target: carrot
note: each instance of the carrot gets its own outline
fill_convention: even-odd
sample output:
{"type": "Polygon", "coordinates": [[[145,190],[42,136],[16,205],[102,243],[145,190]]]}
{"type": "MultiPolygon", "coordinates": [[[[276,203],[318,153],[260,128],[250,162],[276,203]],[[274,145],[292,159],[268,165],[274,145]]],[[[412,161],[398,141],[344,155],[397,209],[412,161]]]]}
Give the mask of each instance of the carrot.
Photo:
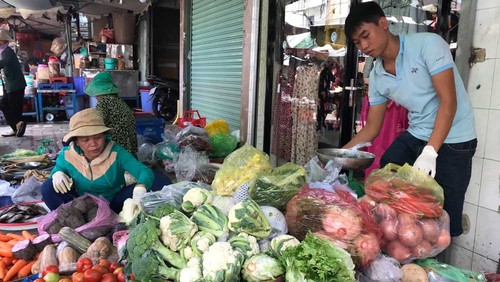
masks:
{"type": "Polygon", "coordinates": [[[3,257],[1,261],[3,261],[6,267],[7,267],[11,266],[14,259],[13,255],[12,257],[3,257]]]}
{"type": "Polygon", "coordinates": [[[21,278],[25,277],[31,274],[31,269],[33,265],[36,261],[34,259],[33,261],[29,261],[24,267],[20,269],[18,273],[18,277],[21,278]]]}
{"type": "Polygon", "coordinates": [[[13,254],[11,249],[13,248],[11,247],[7,249],[5,248],[0,248],[0,256],[4,257],[8,257],[9,258],[13,257],[13,254]]]}
{"type": "Polygon", "coordinates": [[[12,238],[6,235],[2,234],[0,234],[0,241],[5,242],[6,242],[12,239],[12,238]]]}
{"type": "Polygon", "coordinates": [[[10,249],[13,247],[7,242],[1,242],[0,240],[0,249],[10,249]]]}
{"type": "Polygon", "coordinates": [[[12,238],[10,239],[15,239],[19,241],[26,239],[21,235],[12,233],[7,233],[6,235],[10,237],[12,238]]]}
{"type": "Polygon", "coordinates": [[[16,276],[21,269],[25,266],[27,265],[27,261],[25,260],[20,259],[8,270],[3,280],[5,282],[9,281],[16,276]]]}
{"type": "Polygon", "coordinates": [[[6,242],[8,245],[13,246],[19,242],[18,240],[12,239],[10,241],[6,242]]]}
{"type": "Polygon", "coordinates": [[[32,234],[28,231],[27,230],[23,230],[22,232],[22,236],[26,239],[33,240],[37,237],[36,236],[32,234]]]}
{"type": "Polygon", "coordinates": [[[0,260],[0,279],[3,279],[6,273],[6,266],[4,261],[2,260],[0,260]]]}

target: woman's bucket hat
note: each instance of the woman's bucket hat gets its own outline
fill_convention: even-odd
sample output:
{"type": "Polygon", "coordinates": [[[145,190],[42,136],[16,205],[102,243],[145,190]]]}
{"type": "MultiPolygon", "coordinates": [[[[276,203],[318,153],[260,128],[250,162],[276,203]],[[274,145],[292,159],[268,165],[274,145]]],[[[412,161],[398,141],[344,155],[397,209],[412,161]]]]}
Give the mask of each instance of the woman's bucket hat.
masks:
{"type": "Polygon", "coordinates": [[[71,117],[69,124],[70,132],[64,136],[63,141],[66,142],[75,137],[79,137],[90,136],[102,133],[108,132],[112,133],[113,129],[106,126],[102,118],[98,112],[94,109],[86,109],[76,113],[76,114],[71,117]]]}
{"type": "Polygon", "coordinates": [[[102,72],[97,74],[90,83],[86,85],[84,91],[87,95],[92,96],[96,96],[110,94],[116,94],[121,90],[115,85],[109,72],[102,72]]]}

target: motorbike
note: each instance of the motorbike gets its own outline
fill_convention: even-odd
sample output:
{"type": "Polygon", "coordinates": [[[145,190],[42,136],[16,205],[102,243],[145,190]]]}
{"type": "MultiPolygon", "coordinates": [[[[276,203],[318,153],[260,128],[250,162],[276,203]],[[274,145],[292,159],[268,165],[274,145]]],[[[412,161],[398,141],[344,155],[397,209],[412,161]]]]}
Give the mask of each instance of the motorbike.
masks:
{"type": "Polygon", "coordinates": [[[162,118],[166,121],[173,121],[177,114],[177,102],[179,98],[179,82],[175,80],[165,80],[152,75],[148,77],[148,81],[153,87],[150,91],[149,95],[151,100],[153,98],[152,106],[153,112],[158,118],[162,118]]]}

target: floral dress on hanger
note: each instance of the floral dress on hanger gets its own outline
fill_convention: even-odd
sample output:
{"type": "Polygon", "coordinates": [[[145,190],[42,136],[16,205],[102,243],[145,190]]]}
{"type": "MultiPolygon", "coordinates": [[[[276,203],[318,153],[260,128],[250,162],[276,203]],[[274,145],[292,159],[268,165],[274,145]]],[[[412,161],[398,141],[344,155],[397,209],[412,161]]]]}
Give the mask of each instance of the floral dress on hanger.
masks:
{"type": "Polygon", "coordinates": [[[305,165],[311,158],[315,156],[315,152],[318,143],[317,124],[316,118],[317,114],[318,93],[319,87],[319,75],[322,69],[317,65],[304,65],[298,67],[296,72],[295,83],[292,98],[291,111],[293,123],[292,130],[292,140],[291,161],[300,165],[305,165]]]}

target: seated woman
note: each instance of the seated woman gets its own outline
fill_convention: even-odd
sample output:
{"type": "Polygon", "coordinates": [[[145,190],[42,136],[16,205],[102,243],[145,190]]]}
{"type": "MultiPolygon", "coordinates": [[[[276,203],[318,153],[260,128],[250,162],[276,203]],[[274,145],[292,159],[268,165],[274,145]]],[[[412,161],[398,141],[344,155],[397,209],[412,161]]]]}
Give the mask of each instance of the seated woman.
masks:
{"type": "Polygon", "coordinates": [[[72,201],[73,199],[86,193],[103,197],[109,201],[111,209],[117,213],[121,211],[125,200],[131,198],[138,206],[141,196],[148,190],[158,190],[172,182],[160,172],[156,173],[140,162],[126,150],[112,141],[109,133],[113,133],[113,129],[106,126],[102,118],[95,109],[86,109],[77,113],[71,118],[69,124],[70,132],[62,138],[64,142],[70,142],[69,146],[63,148],[58,157],[50,178],[43,183],[41,189],[44,202],[52,211],[64,203],[72,201]],[[135,185],[125,186],[124,171],[130,172],[138,181],[135,185]]]}

